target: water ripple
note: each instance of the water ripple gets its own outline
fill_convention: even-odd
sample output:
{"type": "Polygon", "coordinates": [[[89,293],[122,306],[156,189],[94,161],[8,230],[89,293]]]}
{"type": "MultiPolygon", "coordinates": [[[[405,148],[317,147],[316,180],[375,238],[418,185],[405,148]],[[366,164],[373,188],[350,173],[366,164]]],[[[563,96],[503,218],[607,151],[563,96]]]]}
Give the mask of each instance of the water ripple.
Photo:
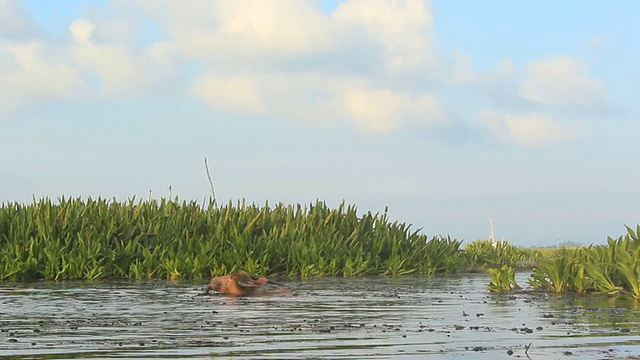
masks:
{"type": "Polygon", "coordinates": [[[295,294],[289,296],[250,298],[232,298],[221,296],[198,296],[205,287],[192,284],[159,281],[147,282],[86,282],[40,283],[25,285],[0,284],[0,355],[18,358],[210,358],[311,359],[419,359],[436,354],[442,359],[464,357],[476,359],[509,358],[508,351],[515,357],[526,358],[525,345],[531,344],[528,354],[534,359],[553,359],[573,355],[583,359],[639,359],[640,311],[637,302],[524,293],[505,295],[488,294],[486,275],[420,278],[415,277],[344,279],[327,278],[287,282],[295,294]]]}

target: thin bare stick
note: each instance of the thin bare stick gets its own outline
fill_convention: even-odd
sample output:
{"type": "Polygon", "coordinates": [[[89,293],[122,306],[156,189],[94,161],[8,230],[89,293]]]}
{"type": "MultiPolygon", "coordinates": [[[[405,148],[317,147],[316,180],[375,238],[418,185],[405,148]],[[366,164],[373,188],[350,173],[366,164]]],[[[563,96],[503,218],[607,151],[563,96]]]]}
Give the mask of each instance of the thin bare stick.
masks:
{"type": "Polygon", "coordinates": [[[491,216],[490,219],[490,238],[493,245],[495,243],[494,230],[493,222],[491,216]]]}
{"type": "Polygon", "coordinates": [[[210,173],[207,159],[205,156],[204,160],[205,168],[208,179],[210,184],[213,201],[216,202],[216,198],[215,193],[214,186],[210,173]]]}

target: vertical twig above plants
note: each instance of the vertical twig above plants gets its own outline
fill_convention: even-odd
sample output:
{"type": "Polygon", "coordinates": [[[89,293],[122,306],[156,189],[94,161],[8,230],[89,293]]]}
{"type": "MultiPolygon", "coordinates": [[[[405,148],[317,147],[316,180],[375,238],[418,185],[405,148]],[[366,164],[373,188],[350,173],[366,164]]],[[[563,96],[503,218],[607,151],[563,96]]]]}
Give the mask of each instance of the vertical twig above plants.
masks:
{"type": "Polygon", "coordinates": [[[210,185],[212,197],[213,202],[215,203],[216,201],[216,197],[215,193],[214,186],[211,175],[210,174],[207,158],[205,156],[204,160],[205,168],[208,179],[210,185]]]}

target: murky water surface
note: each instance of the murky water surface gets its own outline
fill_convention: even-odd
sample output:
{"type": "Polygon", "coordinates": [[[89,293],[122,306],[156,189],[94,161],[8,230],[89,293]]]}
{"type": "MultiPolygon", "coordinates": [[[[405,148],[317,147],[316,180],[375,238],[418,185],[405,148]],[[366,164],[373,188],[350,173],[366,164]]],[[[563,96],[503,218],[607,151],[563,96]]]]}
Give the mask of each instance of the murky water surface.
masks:
{"type": "MultiPolygon", "coordinates": [[[[204,285],[166,282],[39,283],[22,285],[0,284],[0,355],[28,358],[251,358],[278,359],[396,359],[453,358],[486,359],[530,358],[534,360],[566,358],[593,359],[640,359],[640,310],[636,303],[592,298],[585,299],[537,294],[493,295],[486,290],[487,275],[466,275],[461,277],[336,279],[332,278],[285,282],[295,295],[253,298],[232,298],[221,296],[196,296],[204,290],[204,285]]],[[[526,274],[521,274],[518,283],[525,284],[526,274]]]]}

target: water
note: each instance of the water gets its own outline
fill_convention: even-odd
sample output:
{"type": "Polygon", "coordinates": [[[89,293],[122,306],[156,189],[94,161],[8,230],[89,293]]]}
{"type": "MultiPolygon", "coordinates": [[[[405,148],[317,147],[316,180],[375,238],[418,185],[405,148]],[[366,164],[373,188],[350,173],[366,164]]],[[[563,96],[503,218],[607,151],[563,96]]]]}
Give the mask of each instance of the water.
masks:
{"type": "MultiPolygon", "coordinates": [[[[640,359],[640,310],[635,302],[526,293],[511,295],[493,295],[486,290],[487,275],[465,275],[460,277],[335,279],[331,278],[286,282],[295,295],[251,298],[231,298],[223,296],[196,296],[204,290],[204,284],[175,283],[162,281],[150,282],[39,283],[18,285],[0,284],[0,355],[27,358],[207,358],[314,359],[427,359],[501,359],[516,358],[537,360],[565,358],[596,359],[640,359]]],[[[519,284],[525,284],[526,274],[519,274],[519,284]]]]}

